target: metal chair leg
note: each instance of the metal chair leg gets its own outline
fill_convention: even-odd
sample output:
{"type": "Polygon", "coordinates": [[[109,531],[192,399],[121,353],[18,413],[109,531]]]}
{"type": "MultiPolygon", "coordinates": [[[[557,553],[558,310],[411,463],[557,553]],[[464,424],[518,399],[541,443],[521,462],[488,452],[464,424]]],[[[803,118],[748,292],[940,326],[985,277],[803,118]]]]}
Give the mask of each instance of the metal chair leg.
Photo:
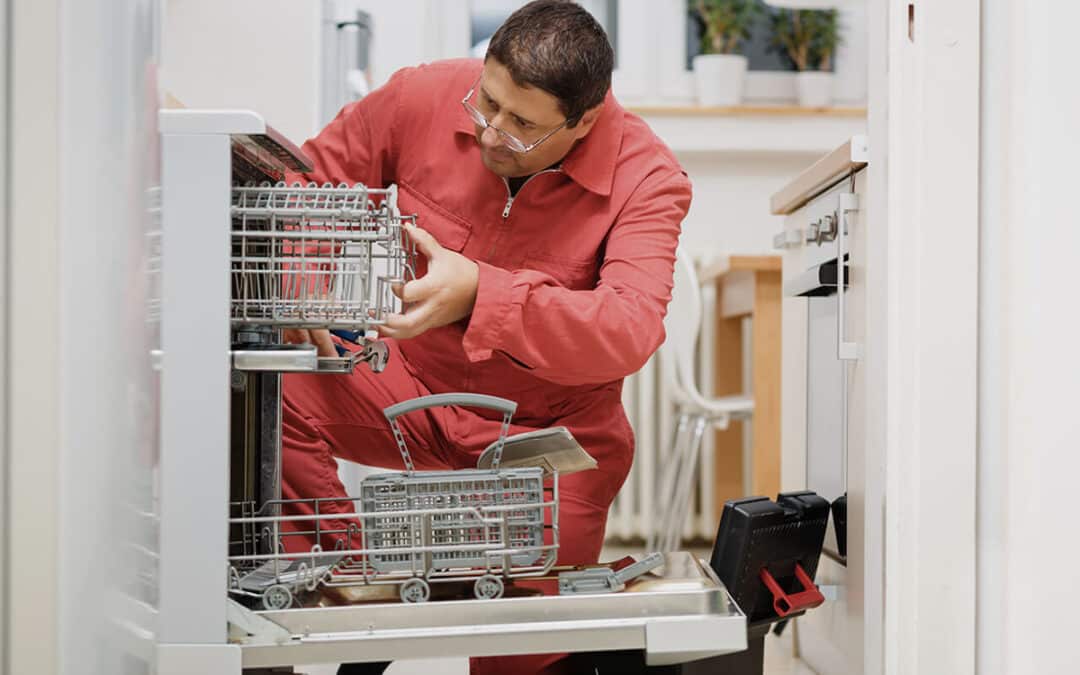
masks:
{"type": "Polygon", "coordinates": [[[692,442],[692,435],[694,415],[689,413],[682,422],[682,434],[678,446],[671,459],[671,480],[664,505],[664,509],[659,525],[658,542],[655,550],[663,552],[671,551],[678,544],[678,540],[672,540],[671,532],[677,517],[679,497],[679,486],[682,482],[686,467],[687,459],[692,442]]]}
{"type": "Polygon", "coordinates": [[[691,495],[707,421],[704,415],[694,416],[692,436],[686,449],[685,456],[676,487],[675,509],[667,531],[667,551],[674,550],[680,545],[690,506],[691,495]]]}
{"type": "Polygon", "coordinates": [[[666,525],[672,509],[672,503],[676,478],[681,458],[683,442],[689,429],[689,415],[685,413],[680,413],[673,435],[668,460],[661,473],[656,512],[660,515],[651,530],[646,549],[651,552],[659,550],[660,541],[664,536],[666,525]]]}

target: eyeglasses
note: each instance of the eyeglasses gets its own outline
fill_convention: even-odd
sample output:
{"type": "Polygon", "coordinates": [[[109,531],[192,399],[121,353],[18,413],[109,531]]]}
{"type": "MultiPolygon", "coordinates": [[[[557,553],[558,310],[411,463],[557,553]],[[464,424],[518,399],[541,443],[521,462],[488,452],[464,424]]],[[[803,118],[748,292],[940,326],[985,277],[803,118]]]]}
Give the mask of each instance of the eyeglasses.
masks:
{"type": "Polygon", "coordinates": [[[470,102],[480,82],[479,78],[461,101],[463,107],[475,124],[479,126],[482,131],[491,128],[496,132],[502,144],[513,152],[525,154],[529,152],[569,124],[569,118],[534,142],[528,145],[511,134],[491,124],[484,114],[474,106],[470,102]]]}

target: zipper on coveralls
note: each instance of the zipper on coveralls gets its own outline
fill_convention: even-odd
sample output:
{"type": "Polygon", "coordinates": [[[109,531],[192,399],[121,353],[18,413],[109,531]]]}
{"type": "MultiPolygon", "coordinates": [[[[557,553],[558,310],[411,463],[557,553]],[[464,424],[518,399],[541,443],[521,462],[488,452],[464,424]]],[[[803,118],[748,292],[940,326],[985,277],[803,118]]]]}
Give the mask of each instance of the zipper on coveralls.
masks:
{"type": "MultiPolygon", "coordinates": [[[[507,199],[502,213],[502,217],[504,221],[508,218],[511,212],[512,206],[516,198],[512,193],[510,188],[508,179],[502,178],[507,191],[507,199]]],[[[518,189],[518,196],[526,185],[539,175],[549,173],[562,173],[559,167],[554,169],[547,169],[539,172],[529,177],[518,189]]],[[[492,243],[488,255],[489,259],[495,253],[498,237],[496,237],[496,241],[492,243]]]]}
{"type": "MultiPolygon", "coordinates": [[[[504,177],[502,179],[507,191],[507,200],[501,215],[504,220],[509,217],[513,203],[516,198],[512,193],[510,188],[508,179],[504,177]]],[[[561,168],[547,169],[536,173],[529,177],[518,189],[518,194],[534,179],[540,175],[548,173],[561,173],[561,168]]]]}

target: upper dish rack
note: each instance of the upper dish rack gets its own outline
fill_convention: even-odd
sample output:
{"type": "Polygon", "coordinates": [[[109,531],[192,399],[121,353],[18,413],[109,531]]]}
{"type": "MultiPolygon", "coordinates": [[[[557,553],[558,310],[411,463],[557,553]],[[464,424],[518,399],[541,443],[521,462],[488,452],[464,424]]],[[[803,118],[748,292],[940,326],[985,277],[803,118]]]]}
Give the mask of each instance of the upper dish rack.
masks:
{"type": "Polygon", "coordinates": [[[414,251],[404,237],[403,224],[415,222],[415,216],[402,216],[396,206],[396,188],[374,189],[363,186],[278,183],[232,188],[232,286],[231,319],[234,327],[263,326],[278,328],[331,328],[365,333],[384,322],[386,314],[401,312],[401,303],[390,288],[414,277],[414,251]]]}

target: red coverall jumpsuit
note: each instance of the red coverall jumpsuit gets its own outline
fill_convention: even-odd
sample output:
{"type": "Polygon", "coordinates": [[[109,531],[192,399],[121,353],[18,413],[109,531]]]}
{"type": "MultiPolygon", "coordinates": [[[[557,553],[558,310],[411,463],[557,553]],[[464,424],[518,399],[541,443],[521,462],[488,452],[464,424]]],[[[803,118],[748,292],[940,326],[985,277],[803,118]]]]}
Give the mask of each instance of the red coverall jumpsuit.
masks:
{"type": "MultiPolygon", "coordinates": [[[[353,376],[286,375],[283,388],[283,496],[288,499],[345,495],[337,476],[335,456],[369,465],[404,468],[382,410],[393,403],[426,394],[461,391],[496,395],[518,402],[512,433],[564,424],[598,463],[598,470],[572,474],[560,480],[560,564],[596,563],[601,548],[608,509],[630,469],[634,439],[621,403],[622,378],[638,370],[664,340],[663,321],[672,286],[673,261],[681,224],[691,201],[691,184],[674,157],[641,119],[625,111],[609,93],[594,129],[569,152],[558,169],[535,174],[512,198],[506,182],[482,165],[473,124],[459,102],[480,74],[480,60],[455,60],[399,70],[385,86],[345,108],[329,126],[302,147],[317,169],[296,179],[398,186],[400,212],[418,215],[418,223],[444,246],[475,260],[479,266],[478,296],[470,318],[391,345],[388,369],[378,375],[361,366],[353,376]]],[[[418,469],[474,468],[478,454],[498,435],[498,413],[448,407],[404,415],[399,419],[418,469]]],[[[472,672],[557,672],[557,655],[474,660],[472,672]]]]}

